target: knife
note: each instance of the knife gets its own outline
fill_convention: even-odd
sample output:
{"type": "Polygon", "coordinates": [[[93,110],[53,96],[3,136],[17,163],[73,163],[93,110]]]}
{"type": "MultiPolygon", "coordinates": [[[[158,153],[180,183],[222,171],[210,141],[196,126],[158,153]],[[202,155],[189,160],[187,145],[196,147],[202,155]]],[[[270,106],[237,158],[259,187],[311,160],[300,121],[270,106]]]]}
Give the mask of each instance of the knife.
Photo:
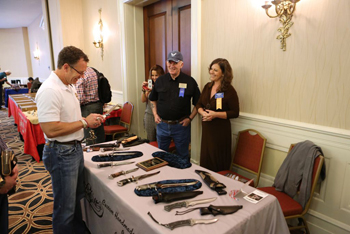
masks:
{"type": "Polygon", "coordinates": [[[135,177],[133,176],[129,178],[121,180],[117,182],[118,186],[124,186],[124,185],[132,182],[136,182],[143,179],[157,174],[161,172],[159,171],[154,173],[149,174],[145,174],[138,176],[135,177]]]}
{"type": "Polygon", "coordinates": [[[131,149],[129,148],[120,148],[112,147],[108,147],[106,148],[102,148],[98,149],[102,152],[111,151],[123,151],[131,149]]]}
{"type": "Polygon", "coordinates": [[[121,156],[134,155],[137,153],[133,152],[114,152],[112,153],[98,154],[99,157],[106,157],[121,156]]]}
{"type": "Polygon", "coordinates": [[[104,163],[97,164],[97,168],[99,168],[111,166],[111,167],[116,166],[130,164],[134,163],[134,161],[130,162],[116,162],[112,163],[114,162],[104,163]]]}
{"type": "Polygon", "coordinates": [[[165,204],[164,209],[169,212],[173,209],[176,208],[186,207],[186,208],[190,206],[194,206],[198,204],[209,203],[216,200],[217,199],[215,196],[214,198],[202,199],[190,201],[191,200],[186,201],[178,202],[168,205],[166,205],[165,204]]]}
{"type": "Polygon", "coordinates": [[[192,181],[194,182],[180,183],[174,183],[166,184],[158,183],[153,183],[141,185],[136,187],[136,190],[140,190],[153,189],[158,190],[156,189],[162,188],[179,187],[184,186],[188,186],[197,184],[200,181],[192,181]]]}
{"type": "Polygon", "coordinates": [[[158,224],[170,229],[171,230],[172,230],[178,227],[187,226],[193,226],[197,224],[211,224],[217,222],[218,220],[217,218],[213,219],[193,219],[181,220],[173,222],[166,224],[159,223],[151,214],[149,211],[148,214],[152,219],[154,221],[158,224]]]}
{"type": "Polygon", "coordinates": [[[109,117],[110,113],[116,109],[116,107],[120,107],[118,109],[122,108],[121,107],[121,105],[119,104],[117,104],[113,106],[103,115],[104,120],[108,115],[109,117]]]}
{"type": "Polygon", "coordinates": [[[135,171],[139,169],[140,168],[136,168],[129,170],[125,171],[123,170],[119,172],[112,174],[108,176],[109,179],[113,179],[121,175],[124,175],[135,171]]]}

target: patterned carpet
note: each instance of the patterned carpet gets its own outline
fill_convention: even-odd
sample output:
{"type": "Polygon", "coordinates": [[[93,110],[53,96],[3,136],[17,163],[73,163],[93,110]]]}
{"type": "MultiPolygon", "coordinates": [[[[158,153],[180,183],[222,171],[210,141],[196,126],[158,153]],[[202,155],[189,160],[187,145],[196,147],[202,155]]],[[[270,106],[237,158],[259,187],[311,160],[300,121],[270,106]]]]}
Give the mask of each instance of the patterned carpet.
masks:
{"type": "Polygon", "coordinates": [[[44,168],[43,162],[38,163],[29,155],[23,153],[23,143],[20,139],[16,125],[15,127],[13,117],[8,117],[7,109],[2,109],[0,112],[0,134],[2,138],[6,143],[9,148],[13,149],[18,160],[19,175],[17,181],[17,192],[9,197],[9,234],[45,234],[52,233],[52,221],[53,199],[50,175],[44,168]]]}

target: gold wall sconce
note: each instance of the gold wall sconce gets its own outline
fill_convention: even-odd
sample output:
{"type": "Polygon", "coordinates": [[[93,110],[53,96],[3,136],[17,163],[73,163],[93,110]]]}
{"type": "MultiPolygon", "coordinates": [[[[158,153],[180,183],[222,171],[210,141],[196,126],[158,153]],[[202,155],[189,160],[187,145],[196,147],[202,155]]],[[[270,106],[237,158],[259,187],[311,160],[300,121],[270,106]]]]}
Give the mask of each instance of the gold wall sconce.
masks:
{"type": "Polygon", "coordinates": [[[265,9],[267,15],[271,18],[275,18],[279,17],[279,21],[281,22],[283,26],[276,30],[282,34],[278,35],[276,39],[279,39],[281,43],[281,49],[286,52],[286,40],[291,34],[289,33],[289,29],[291,28],[294,23],[291,21],[294,13],[296,9],[296,4],[301,0],[274,0],[270,2],[275,6],[275,10],[276,14],[275,16],[270,15],[268,11],[269,11],[269,9],[272,5],[268,4],[269,1],[265,1],[265,5],[261,7],[265,9]]]}
{"type": "Polygon", "coordinates": [[[94,40],[93,44],[96,48],[100,48],[101,50],[101,57],[103,61],[104,51],[104,34],[103,23],[101,18],[101,14],[102,10],[101,7],[98,11],[100,15],[100,18],[98,23],[97,26],[94,31],[94,35],[95,41],[94,40]]]}
{"type": "Polygon", "coordinates": [[[40,51],[38,47],[38,44],[36,44],[36,49],[33,53],[34,57],[34,59],[39,60],[40,58],[40,51]]]}

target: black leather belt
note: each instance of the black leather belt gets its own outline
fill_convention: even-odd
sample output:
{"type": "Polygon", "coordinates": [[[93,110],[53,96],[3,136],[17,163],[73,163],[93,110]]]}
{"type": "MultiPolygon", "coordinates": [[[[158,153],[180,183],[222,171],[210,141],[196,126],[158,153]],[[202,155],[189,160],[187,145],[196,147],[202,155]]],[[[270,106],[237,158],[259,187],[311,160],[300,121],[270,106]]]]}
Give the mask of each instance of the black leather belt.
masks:
{"type": "Polygon", "coordinates": [[[96,103],[101,102],[99,101],[93,101],[95,102],[84,103],[86,104],[81,104],[81,106],[84,106],[96,103]]]}
{"type": "Polygon", "coordinates": [[[181,120],[163,120],[162,118],[162,122],[172,125],[178,124],[180,121],[181,120]]]}
{"type": "Polygon", "coordinates": [[[59,144],[67,144],[72,145],[81,144],[81,141],[75,140],[66,142],[53,141],[49,141],[50,143],[59,144]]]}

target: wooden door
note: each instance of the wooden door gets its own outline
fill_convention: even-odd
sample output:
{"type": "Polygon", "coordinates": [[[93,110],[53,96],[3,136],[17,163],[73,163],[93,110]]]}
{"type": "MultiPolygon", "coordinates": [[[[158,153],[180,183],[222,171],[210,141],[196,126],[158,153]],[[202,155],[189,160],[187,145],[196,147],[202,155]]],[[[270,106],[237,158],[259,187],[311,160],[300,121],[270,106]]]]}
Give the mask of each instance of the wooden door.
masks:
{"type": "Polygon", "coordinates": [[[191,74],[191,9],[190,0],[163,0],[148,6],[144,7],[144,20],[145,64],[145,77],[147,80],[150,67],[156,64],[161,65],[166,71],[166,63],[167,55],[170,51],[177,50],[183,54],[184,58],[184,65],[182,69],[183,72],[189,75],[191,74]]]}

